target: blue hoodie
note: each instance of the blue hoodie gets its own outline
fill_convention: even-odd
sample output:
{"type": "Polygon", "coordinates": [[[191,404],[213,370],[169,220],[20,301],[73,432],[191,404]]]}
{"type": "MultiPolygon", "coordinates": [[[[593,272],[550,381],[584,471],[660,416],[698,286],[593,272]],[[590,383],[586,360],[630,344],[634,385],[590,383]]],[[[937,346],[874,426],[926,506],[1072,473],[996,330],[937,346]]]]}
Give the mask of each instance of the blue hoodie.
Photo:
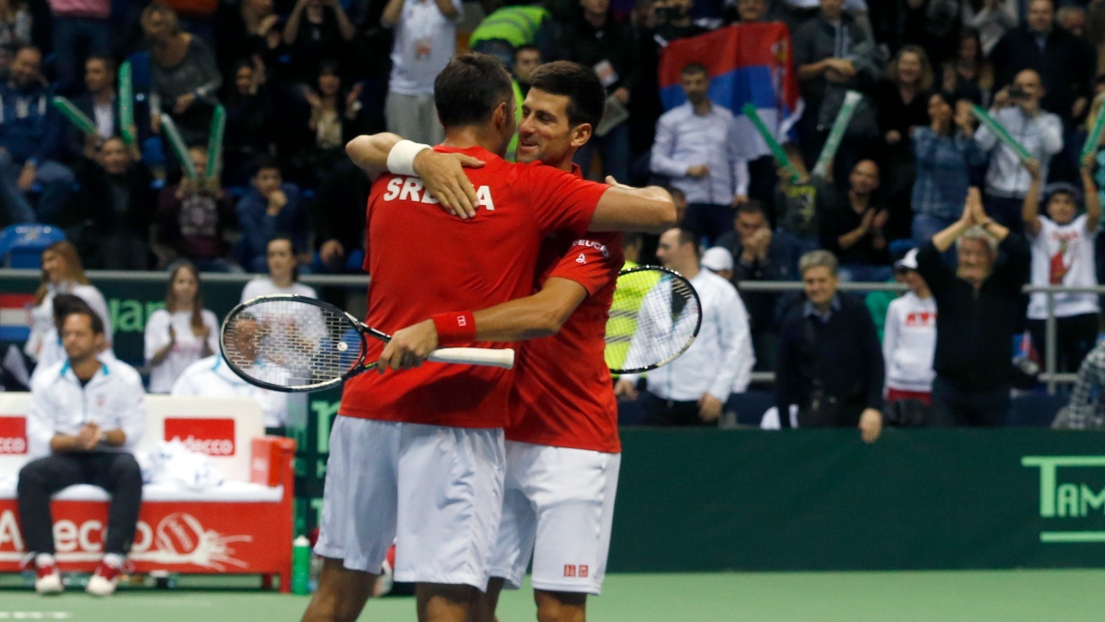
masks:
{"type": "Polygon", "coordinates": [[[50,104],[51,91],[47,86],[39,84],[32,85],[22,89],[14,87],[10,82],[6,81],[0,83],[0,145],[10,153],[14,162],[22,163],[30,159],[39,161],[56,158],[60,149],[66,120],[50,104]]]}

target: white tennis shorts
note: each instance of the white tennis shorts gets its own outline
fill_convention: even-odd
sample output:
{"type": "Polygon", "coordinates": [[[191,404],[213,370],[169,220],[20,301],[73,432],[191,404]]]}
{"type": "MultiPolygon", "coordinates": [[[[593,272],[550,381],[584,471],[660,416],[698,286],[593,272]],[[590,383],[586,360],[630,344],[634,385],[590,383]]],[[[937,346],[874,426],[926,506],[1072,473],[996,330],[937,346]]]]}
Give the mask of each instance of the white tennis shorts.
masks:
{"type": "Polygon", "coordinates": [[[505,456],[502,429],[467,429],[370,420],[339,416],[332,427],[320,533],[314,552],[322,556],[342,560],[346,568],[379,574],[393,539],[396,545],[395,581],[403,582],[472,585],[485,591],[490,574],[491,555],[501,515],[505,456]]]}
{"type": "Polygon", "coordinates": [[[532,583],[534,588],[549,591],[600,594],[606,568],[621,455],[508,441],[506,445],[507,464],[502,518],[492,563],[492,576],[505,578],[507,589],[519,589],[532,555],[533,560],[532,583]]]}

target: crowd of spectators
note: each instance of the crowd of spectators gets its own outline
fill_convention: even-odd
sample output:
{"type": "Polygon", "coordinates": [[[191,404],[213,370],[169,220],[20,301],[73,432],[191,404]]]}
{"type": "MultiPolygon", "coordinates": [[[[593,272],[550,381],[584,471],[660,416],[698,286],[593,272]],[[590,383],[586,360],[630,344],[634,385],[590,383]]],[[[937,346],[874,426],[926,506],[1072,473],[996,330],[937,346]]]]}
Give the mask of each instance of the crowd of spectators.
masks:
{"type": "MultiPolygon", "coordinates": [[[[52,0],[45,2],[0,1],[0,224],[36,222],[61,226],[89,268],[168,269],[184,259],[200,271],[267,271],[275,260],[295,273],[357,271],[361,264],[367,179],[344,156],[343,144],[355,135],[388,130],[430,144],[442,137],[432,98],[434,76],[458,50],[466,47],[498,55],[516,77],[519,102],[528,88],[528,75],[539,63],[562,58],[593,67],[608,91],[606,116],[577,160],[585,172],[639,184],[660,181],[686,206],[682,223],[704,247],[721,246],[731,253],[731,283],[802,279],[799,259],[812,251],[828,251],[843,281],[909,280],[901,257],[961,221],[969,187],[980,187],[987,217],[1032,251],[1032,284],[1095,286],[1105,250],[1098,250],[1097,157],[1081,158],[1082,146],[1105,101],[1098,60],[1105,48],[1105,0],[550,0],[539,2],[432,0],[52,0]],[[685,65],[680,77],[687,103],[665,111],[660,99],[658,65],[668,45],[718,28],[767,21],[784,23],[793,49],[781,55],[802,91],[802,114],[782,142],[796,175],[775,174],[776,162],[752,126],[735,123],[742,113],[711,99],[709,57],[685,65]],[[863,95],[837,152],[828,167],[814,167],[849,90],[863,95]],[[134,71],[134,127],[121,127],[116,72],[125,60],[134,71]],[[226,109],[226,129],[219,173],[206,173],[212,114],[218,104],[226,109]],[[65,94],[96,126],[87,135],[66,121],[49,101],[65,94]],[[1018,152],[971,112],[982,105],[1024,149],[1018,152]],[[171,148],[167,120],[187,143],[183,152],[171,148]]],[[[786,319],[795,306],[792,296],[742,292],[758,369],[773,370],[787,352],[786,319]]],[[[1099,306],[1092,295],[1059,299],[1055,309],[1062,317],[1059,360],[1072,373],[1093,345],[1099,306]]],[[[1041,351],[1041,297],[1025,312],[1022,302],[1010,333],[1028,332],[1041,351]]],[[[915,308],[941,293],[912,285],[915,308]]],[[[641,261],[650,262],[658,241],[645,239],[641,261]]],[[[954,266],[957,251],[949,249],[941,261],[954,266]]],[[[191,331],[182,309],[179,333],[191,331]]]]}

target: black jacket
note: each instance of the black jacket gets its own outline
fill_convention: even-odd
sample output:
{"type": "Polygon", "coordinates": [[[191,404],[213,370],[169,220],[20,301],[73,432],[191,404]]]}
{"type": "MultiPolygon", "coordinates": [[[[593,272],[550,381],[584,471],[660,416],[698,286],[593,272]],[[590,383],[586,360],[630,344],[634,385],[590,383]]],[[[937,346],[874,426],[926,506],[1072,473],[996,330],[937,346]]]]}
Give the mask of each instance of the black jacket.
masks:
{"type": "Polygon", "coordinates": [[[1009,387],[1012,374],[1012,338],[1025,309],[1021,290],[1028,278],[1031,259],[1030,249],[1024,238],[1011,232],[999,247],[1000,254],[991,275],[978,290],[958,276],[953,268],[945,264],[931,241],[922,246],[917,256],[918,270],[929,286],[937,303],[937,341],[933,367],[938,375],[960,390],[987,391],[1009,387]]]}
{"type": "Polygon", "coordinates": [[[1041,102],[1043,108],[1069,121],[1074,101],[1080,97],[1093,98],[1093,80],[1096,73],[1096,51],[1091,46],[1068,31],[1059,27],[1054,27],[1047,36],[1044,51],[1040,50],[1033,32],[1026,27],[1020,27],[1008,32],[993,48],[990,58],[995,70],[994,88],[999,89],[1011,83],[1018,72],[1027,69],[1034,69],[1040,74],[1045,91],[1045,95],[1041,102]]]}
{"type": "Polygon", "coordinates": [[[869,311],[860,298],[838,291],[839,308],[834,308],[827,322],[804,314],[806,300],[801,300],[788,311],[780,329],[778,365],[776,373],[776,400],[782,426],[790,427],[789,405],[797,404],[801,410],[808,407],[816,384],[823,388],[824,394],[837,399],[839,407],[835,426],[857,426],[862,411],[867,408],[881,409],[885,369],[881,349],[875,327],[869,311]]]}

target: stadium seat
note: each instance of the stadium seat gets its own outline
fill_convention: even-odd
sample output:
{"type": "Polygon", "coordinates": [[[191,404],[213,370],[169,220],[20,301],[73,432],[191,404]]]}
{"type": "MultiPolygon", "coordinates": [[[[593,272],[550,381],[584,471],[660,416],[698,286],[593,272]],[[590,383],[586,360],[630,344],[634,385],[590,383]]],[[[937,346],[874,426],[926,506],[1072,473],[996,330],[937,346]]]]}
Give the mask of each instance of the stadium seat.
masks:
{"type": "Polygon", "coordinates": [[[775,398],[773,394],[759,391],[748,391],[748,392],[731,395],[726,405],[726,410],[735,412],[737,416],[737,424],[743,426],[750,426],[759,427],[765,412],[775,404],[775,398]]]}
{"type": "Polygon", "coordinates": [[[1059,409],[1065,406],[1069,400],[1068,396],[1059,395],[1033,394],[1015,396],[1012,400],[1012,404],[1006,425],[1026,427],[1049,427],[1053,421],[1059,409]]]}
{"type": "Polygon", "coordinates": [[[54,243],[66,239],[65,234],[58,228],[49,225],[29,224],[19,224],[10,226],[0,231],[0,265],[6,268],[27,269],[37,269],[41,267],[41,254],[44,249],[54,243]]]}

